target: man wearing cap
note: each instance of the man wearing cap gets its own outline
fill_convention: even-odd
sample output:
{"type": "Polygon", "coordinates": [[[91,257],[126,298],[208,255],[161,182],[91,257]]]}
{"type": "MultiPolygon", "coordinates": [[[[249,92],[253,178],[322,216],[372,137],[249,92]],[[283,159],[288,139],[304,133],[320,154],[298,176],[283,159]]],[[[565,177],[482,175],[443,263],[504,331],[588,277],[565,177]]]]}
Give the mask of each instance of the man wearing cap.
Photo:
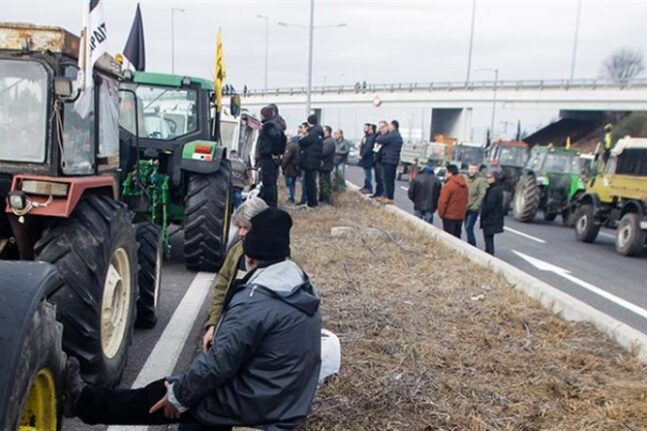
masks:
{"type": "Polygon", "coordinates": [[[268,208],[251,219],[252,227],[243,240],[247,275],[231,287],[225,300],[224,313],[216,332],[214,342],[208,351],[199,353],[185,373],[155,381],[143,388],[131,390],[102,388],[86,385],[80,379],[78,360],[69,357],[65,373],[64,408],[66,416],[77,416],[87,424],[153,425],[176,423],[190,424],[210,430],[227,430],[239,425],[276,431],[294,428],[305,420],[316,391],[320,369],[321,333],[320,299],[307,275],[289,258],[291,218],[284,210],[268,208]]]}

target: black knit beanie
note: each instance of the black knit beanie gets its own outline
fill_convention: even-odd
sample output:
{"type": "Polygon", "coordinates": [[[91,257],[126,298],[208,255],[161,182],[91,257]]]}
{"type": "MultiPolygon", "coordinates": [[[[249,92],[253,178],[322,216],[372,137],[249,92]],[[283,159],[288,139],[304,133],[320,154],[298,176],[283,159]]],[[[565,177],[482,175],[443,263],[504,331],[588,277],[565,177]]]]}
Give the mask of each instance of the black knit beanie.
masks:
{"type": "Polygon", "coordinates": [[[308,116],[307,121],[309,124],[314,125],[318,125],[318,117],[314,114],[312,114],[308,116]]]}
{"type": "Polygon", "coordinates": [[[243,243],[243,249],[246,256],[253,259],[267,261],[278,260],[286,258],[290,256],[290,231],[292,224],[292,220],[289,214],[283,210],[276,208],[269,208],[254,216],[251,220],[252,229],[245,236],[243,243]]]}

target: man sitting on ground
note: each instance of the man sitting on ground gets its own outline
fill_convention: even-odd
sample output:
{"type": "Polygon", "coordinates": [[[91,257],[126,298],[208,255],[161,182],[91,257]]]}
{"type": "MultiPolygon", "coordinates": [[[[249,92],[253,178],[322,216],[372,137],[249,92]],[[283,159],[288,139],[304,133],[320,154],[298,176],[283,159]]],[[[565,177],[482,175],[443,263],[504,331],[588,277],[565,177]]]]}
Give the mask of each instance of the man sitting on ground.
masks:
{"type": "Polygon", "coordinates": [[[143,388],[131,390],[104,388],[86,385],[81,381],[78,360],[69,357],[65,373],[65,412],[67,416],[77,416],[87,424],[153,425],[177,423],[190,423],[226,431],[236,425],[261,427],[267,430],[293,429],[305,420],[316,391],[320,368],[321,332],[320,300],[307,275],[289,259],[291,218],[285,211],[270,207],[251,219],[252,227],[243,240],[247,275],[231,287],[225,300],[224,314],[216,331],[214,341],[208,351],[200,353],[187,370],[181,375],[158,380],[143,388]]]}

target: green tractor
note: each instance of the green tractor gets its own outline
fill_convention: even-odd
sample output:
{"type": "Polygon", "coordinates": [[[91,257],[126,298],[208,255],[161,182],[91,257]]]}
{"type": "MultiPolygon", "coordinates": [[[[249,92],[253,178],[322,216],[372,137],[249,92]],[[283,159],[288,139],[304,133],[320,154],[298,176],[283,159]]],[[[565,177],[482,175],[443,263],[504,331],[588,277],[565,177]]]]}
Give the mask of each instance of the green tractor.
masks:
{"type": "Polygon", "coordinates": [[[213,82],[207,80],[186,76],[144,72],[126,73],[120,89],[127,92],[121,99],[121,139],[130,149],[132,168],[123,180],[122,195],[138,221],[149,221],[161,227],[164,249],[169,253],[169,225],[174,224],[184,227],[184,256],[187,269],[216,272],[223,263],[229,228],[229,218],[231,211],[231,166],[226,157],[226,148],[219,144],[219,122],[215,115],[213,82]]]}
{"type": "Polygon", "coordinates": [[[558,215],[562,216],[563,223],[567,226],[572,226],[574,222],[572,209],[572,203],[585,191],[585,185],[580,175],[579,152],[575,150],[545,146],[535,146],[532,150],[528,161],[516,185],[513,201],[513,215],[516,220],[523,222],[532,222],[540,209],[543,213],[545,221],[554,221],[558,215]]]}

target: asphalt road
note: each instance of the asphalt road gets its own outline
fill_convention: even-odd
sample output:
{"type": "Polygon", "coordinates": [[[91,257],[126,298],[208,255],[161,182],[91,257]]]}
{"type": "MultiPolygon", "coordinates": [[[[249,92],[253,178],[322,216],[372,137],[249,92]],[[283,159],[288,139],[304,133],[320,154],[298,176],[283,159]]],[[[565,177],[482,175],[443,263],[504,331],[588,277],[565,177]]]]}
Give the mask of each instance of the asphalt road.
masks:
{"type": "MultiPolygon", "coordinates": [[[[647,253],[633,258],[620,256],[615,251],[614,242],[615,230],[603,229],[594,244],[579,243],[575,238],[574,229],[562,226],[560,217],[554,222],[545,222],[539,213],[533,223],[520,223],[508,215],[505,220],[506,232],[495,237],[496,256],[501,259],[611,316],[647,334],[647,253]]],[[[407,195],[408,182],[404,181],[396,181],[395,205],[413,214],[413,206],[407,195]]],[[[358,186],[363,186],[363,171],[356,167],[347,167],[347,179],[358,186]]],[[[476,230],[478,247],[483,248],[482,234],[481,230],[476,230]]],[[[435,225],[441,227],[441,221],[436,214],[435,225]]]]}

